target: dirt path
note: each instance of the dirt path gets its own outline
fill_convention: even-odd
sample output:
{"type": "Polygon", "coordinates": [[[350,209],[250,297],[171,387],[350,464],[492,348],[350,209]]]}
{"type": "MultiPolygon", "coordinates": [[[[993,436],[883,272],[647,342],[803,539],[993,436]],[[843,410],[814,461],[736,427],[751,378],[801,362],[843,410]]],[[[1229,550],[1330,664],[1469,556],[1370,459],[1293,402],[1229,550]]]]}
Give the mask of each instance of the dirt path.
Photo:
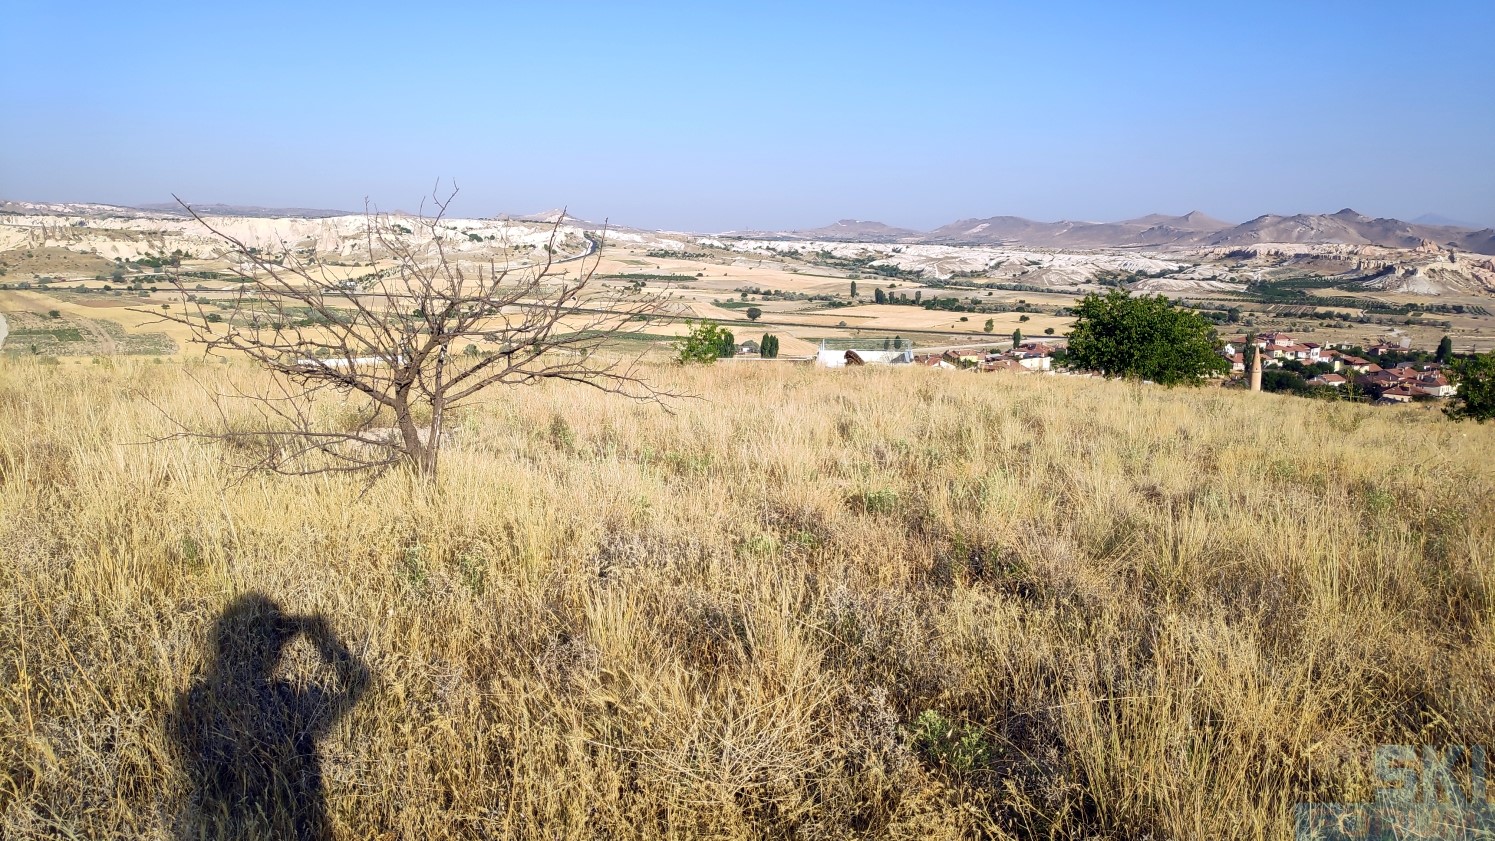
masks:
{"type": "Polygon", "coordinates": [[[103,355],[114,355],[117,351],[117,346],[112,336],[94,321],[90,319],[78,319],[78,325],[91,335],[99,344],[103,355]]]}

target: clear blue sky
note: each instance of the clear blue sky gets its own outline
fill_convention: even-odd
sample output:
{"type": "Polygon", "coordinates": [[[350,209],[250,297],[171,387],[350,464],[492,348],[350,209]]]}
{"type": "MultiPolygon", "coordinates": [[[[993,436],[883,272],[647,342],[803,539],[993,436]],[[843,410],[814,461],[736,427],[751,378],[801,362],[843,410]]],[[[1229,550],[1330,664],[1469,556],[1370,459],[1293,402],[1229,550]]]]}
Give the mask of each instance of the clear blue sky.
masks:
{"type": "Polygon", "coordinates": [[[367,196],[385,209],[413,209],[437,178],[455,178],[464,191],[455,212],[472,216],[570,206],[574,214],[640,226],[700,230],[815,226],[848,216],[925,229],[960,218],[995,215],[1104,220],[1197,209],[1237,222],[1265,213],[1357,211],[1406,218],[1428,212],[1495,225],[1495,2],[1022,3],[356,3],[9,2],[0,24],[0,198],[133,204],[166,200],[359,209],[367,196]]]}

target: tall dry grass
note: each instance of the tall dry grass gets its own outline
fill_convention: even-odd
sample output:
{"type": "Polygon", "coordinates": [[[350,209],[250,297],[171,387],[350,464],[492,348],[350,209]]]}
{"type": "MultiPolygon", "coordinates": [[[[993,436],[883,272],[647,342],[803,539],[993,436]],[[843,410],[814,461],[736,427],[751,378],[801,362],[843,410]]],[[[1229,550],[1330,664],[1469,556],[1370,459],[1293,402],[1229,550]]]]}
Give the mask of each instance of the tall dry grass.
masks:
{"type": "MultiPolygon", "coordinates": [[[[372,670],[371,688],[322,745],[326,807],[341,838],[1286,838],[1294,802],[1367,799],[1370,747],[1379,743],[1495,743],[1495,428],[1454,424],[1425,409],[1380,410],[1282,397],[1089,381],[886,370],[830,372],[760,366],[658,372],[700,397],[669,413],[562,387],[511,391],[461,419],[461,437],[437,489],[392,474],[367,489],[349,477],[236,479],[211,441],[149,441],[170,428],[160,412],[206,424],[211,407],[195,384],[257,377],[239,366],[136,364],[52,367],[5,361],[0,378],[0,837],[166,838],[189,802],[189,779],[162,722],[205,663],[214,616],[238,594],[260,591],[294,612],[321,615],[372,670]]],[[[321,666],[299,642],[283,668],[310,680],[321,666]]]]}

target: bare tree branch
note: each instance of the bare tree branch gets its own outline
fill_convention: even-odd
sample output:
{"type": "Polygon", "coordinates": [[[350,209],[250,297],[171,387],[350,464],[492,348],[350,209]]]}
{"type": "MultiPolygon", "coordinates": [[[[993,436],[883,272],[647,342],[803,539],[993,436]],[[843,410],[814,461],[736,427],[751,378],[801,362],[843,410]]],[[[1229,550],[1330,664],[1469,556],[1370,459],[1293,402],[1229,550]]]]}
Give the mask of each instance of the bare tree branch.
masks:
{"type": "Polygon", "coordinates": [[[583,231],[578,276],[556,271],[559,253],[572,239],[562,212],[531,259],[514,264],[509,224],[503,230],[502,259],[467,260],[447,239],[465,233],[445,223],[457,186],[443,194],[438,184],[430,199],[433,212],[395,222],[366,204],[364,236],[371,272],[359,278],[336,278],[314,252],[304,258],[281,239],[272,253],[222,230],[177,197],[178,204],[221,242],[239,283],[228,295],[189,294],[179,271],[170,275],[182,309],[151,314],[184,326],[208,354],[235,353],[273,373],[271,391],[235,396],[254,405],[254,423],[234,426],[215,398],[223,428],[202,434],[254,454],[248,467],[295,474],[383,470],[402,463],[426,477],[436,476],[448,413],[475,402],[488,389],[557,380],[575,382],[637,400],[658,401],[670,394],[652,386],[635,361],[599,352],[610,336],[637,331],[650,316],[661,313],[668,296],[634,287],[599,288],[593,281],[608,233],[583,231]],[[333,420],[315,402],[326,391],[342,394],[353,410],[333,420]]]}

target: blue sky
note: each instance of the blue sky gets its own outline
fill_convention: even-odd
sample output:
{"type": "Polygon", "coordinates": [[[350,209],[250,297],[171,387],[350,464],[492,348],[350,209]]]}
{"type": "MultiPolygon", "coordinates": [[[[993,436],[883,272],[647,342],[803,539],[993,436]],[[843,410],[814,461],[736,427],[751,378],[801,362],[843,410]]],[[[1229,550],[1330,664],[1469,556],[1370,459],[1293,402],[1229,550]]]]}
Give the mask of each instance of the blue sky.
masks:
{"type": "Polygon", "coordinates": [[[1495,2],[1024,3],[294,3],[10,2],[0,28],[0,198],[133,204],[165,200],[358,209],[366,197],[386,209],[414,209],[439,177],[462,186],[456,213],[530,212],[565,205],[580,216],[650,227],[700,230],[805,227],[853,217],[918,228],[989,215],[1105,220],[1196,209],[1236,222],[1264,213],[1331,212],[1347,206],[1368,214],[1408,218],[1428,212],[1495,226],[1495,2]]]}

